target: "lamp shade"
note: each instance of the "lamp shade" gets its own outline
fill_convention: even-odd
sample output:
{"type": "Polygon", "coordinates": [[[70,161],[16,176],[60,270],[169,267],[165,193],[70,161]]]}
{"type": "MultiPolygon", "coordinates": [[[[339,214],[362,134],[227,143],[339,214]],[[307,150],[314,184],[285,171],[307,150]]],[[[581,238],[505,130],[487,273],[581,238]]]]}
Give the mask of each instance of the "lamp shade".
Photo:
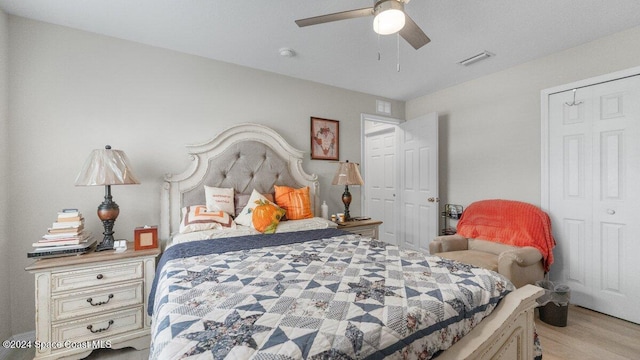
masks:
{"type": "Polygon", "coordinates": [[[338,169],[333,179],[332,184],[335,185],[363,185],[364,183],[359,171],[357,164],[346,161],[347,162],[340,162],[338,169]]]}
{"type": "Polygon", "coordinates": [[[75,184],[77,186],[123,185],[130,184],[138,184],[140,183],[132,173],[130,163],[124,151],[111,149],[111,146],[107,145],[104,149],[99,149],[93,150],[76,179],[75,184]]]}

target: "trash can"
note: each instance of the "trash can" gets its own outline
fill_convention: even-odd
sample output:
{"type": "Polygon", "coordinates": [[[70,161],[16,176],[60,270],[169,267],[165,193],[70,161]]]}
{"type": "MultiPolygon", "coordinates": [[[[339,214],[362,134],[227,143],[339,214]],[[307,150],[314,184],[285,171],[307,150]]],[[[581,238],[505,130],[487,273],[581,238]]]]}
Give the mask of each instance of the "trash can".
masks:
{"type": "Polygon", "coordinates": [[[563,327],[567,325],[568,310],[570,295],[570,288],[566,285],[555,284],[551,281],[547,280],[536,281],[536,285],[544,289],[544,294],[537,299],[539,306],[539,312],[540,320],[546,323],[554,326],[563,327]]]}

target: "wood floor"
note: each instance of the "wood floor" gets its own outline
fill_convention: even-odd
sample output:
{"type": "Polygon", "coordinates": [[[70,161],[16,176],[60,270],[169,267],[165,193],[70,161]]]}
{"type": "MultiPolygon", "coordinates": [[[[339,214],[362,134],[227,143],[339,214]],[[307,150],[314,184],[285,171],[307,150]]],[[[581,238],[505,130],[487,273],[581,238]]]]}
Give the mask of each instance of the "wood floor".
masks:
{"type": "Polygon", "coordinates": [[[536,318],[536,326],[542,346],[544,360],[604,359],[608,360],[631,359],[635,360],[640,359],[640,325],[635,324],[570,304],[566,327],[556,327],[545,323],[536,318]]]}
{"type": "MultiPolygon", "coordinates": [[[[576,306],[570,305],[566,327],[557,327],[541,322],[536,315],[536,326],[543,350],[543,360],[587,360],[591,359],[604,360],[640,360],[640,325],[635,324],[576,306]]],[[[137,351],[131,349],[113,350],[101,349],[92,353],[87,359],[96,360],[140,360],[148,358],[149,350],[137,351]]],[[[14,353],[8,357],[13,360],[32,359],[34,355],[33,349],[14,353]]]]}

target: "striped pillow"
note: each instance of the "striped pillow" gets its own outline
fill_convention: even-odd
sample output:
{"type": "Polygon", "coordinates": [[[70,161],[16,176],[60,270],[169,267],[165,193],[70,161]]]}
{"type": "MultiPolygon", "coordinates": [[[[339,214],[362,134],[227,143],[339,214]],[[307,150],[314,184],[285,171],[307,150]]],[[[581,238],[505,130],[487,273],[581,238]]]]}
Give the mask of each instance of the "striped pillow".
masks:
{"type": "Polygon", "coordinates": [[[313,213],[311,209],[311,204],[309,191],[309,187],[297,189],[285,186],[280,186],[274,185],[275,191],[275,201],[278,206],[286,210],[286,218],[290,220],[313,218],[313,213]]]}
{"type": "Polygon", "coordinates": [[[207,209],[205,205],[195,205],[193,206],[189,206],[182,208],[182,220],[180,224],[180,233],[186,233],[205,230],[227,228],[235,228],[236,224],[235,223],[229,214],[223,211],[207,212],[207,209]]]}

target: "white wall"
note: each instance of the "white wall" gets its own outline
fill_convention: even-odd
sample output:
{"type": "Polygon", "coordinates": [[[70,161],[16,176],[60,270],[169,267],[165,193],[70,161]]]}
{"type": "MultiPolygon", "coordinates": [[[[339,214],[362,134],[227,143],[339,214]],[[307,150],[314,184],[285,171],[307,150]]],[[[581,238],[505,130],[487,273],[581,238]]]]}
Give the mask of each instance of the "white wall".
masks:
{"type": "MultiPolygon", "coordinates": [[[[477,200],[494,198],[513,199],[540,205],[540,122],[540,91],[555,86],[640,65],[640,27],[632,29],[471,81],[428,95],[408,101],[406,105],[407,120],[434,111],[439,113],[440,127],[439,131],[440,197],[444,203],[468,204],[477,200]]],[[[479,63],[472,66],[483,66],[479,63]]]]}
{"type": "MultiPolygon", "coordinates": [[[[29,262],[25,254],[55,218],[56,212],[63,207],[78,207],[85,215],[88,228],[98,235],[103,231],[94,212],[104,195],[104,189],[97,187],[74,187],[74,180],[90,151],[108,144],[127,153],[142,185],[113,187],[112,194],[121,211],[115,226],[115,237],[131,237],[135,226],[159,223],[159,199],[161,179],[165,173],[181,173],[189,161],[183,145],[207,141],[223,129],[238,122],[257,122],[272,127],[294,146],[303,150],[309,150],[309,117],[316,116],[340,121],[340,159],[360,159],[360,113],[375,113],[375,97],[345,90],[89,33],[11,16],[9,20],[11,115],[9,125],[13,155],[9,165],[13,175],[10,185],[11,225],[11,244],[8,255],[12,257],[11,300],[13,316],[12,329],[14,334],[34,329],[33,278],[22,270],[29,262]]],[[[308,154],[304,167],[320,177],[321,199],[326,200],[332,213],[340,210],[342,189],[329,185],[336,167],[335,163],[310,159],[308,154]]],[[[404,118],[404,103],[393,101],[394,117],[404,118]]],[[[354,213],[359,214],[359,191],[354,187],[354,213]]]]}
{"type": "MultiPolygon", "coordinates": [[[[7,224],[7,218],[9,210],[7,195],[8,177],[8,143],[9,139],[7,131],[8,115],[8,89],[7,85],[8,63],[8,19],[6,14],[0,9],[0,249],[8,249],[10,239],[7,224]]],[[[0,340],[5,340],[11,336],[11,313],[9,292],[5,289],[9,289],[10,283],[10,262],[11,256],[8,251],[0,251],[0,289],[4,289],[0,293],[0,340]]]]}

